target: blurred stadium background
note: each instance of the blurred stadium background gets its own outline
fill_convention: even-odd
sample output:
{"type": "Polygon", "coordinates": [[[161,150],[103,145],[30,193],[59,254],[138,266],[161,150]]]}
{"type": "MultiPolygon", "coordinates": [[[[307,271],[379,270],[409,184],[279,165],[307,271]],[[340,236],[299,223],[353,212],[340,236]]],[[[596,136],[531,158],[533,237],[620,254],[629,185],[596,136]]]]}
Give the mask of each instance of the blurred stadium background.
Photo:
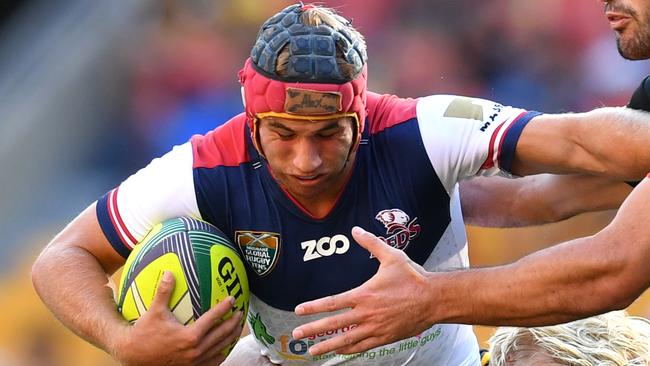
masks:
{"type": "MultiPolygon", "coordinates": [[[[115,365],[109,357],[83,342],[59,325],[37,300],[29,279],[30,264],[46,242],[84,207],[149,160],[195,133],[204,132],[242,110],[236,73],[242,65],[262,21],[291,2],[282,0],[123,0],[103,1],[81,0],[0,0],[0,230],[3,234],[0,257],[0,366],[115,365]]],[[[518,1],[514,0],[413,0],[406,2],[394,0],[332,0],[321,3],[337,8],[366,35],[369,47],[370,88],[407,97],[447,92],[482,97],[513,105],[548,112],[587,110],[602,105],[622,105],[649,69],[647,62],[624,62],[618,55],[599,0],[518,1]]],[[[495,264],[513,260],[542,246],[579,235],[591,234],[611,219],[612,212],[584,215],[563,223],[530,229],[496,230],[469,228],[472,263],[479,265],[495,264]]],[[[634,314],[650,316],[650,304],[644,297],[629,309],[634,314]]],[[[491,328],[476,328],[482,342],[490,334],[491,328]]]]}

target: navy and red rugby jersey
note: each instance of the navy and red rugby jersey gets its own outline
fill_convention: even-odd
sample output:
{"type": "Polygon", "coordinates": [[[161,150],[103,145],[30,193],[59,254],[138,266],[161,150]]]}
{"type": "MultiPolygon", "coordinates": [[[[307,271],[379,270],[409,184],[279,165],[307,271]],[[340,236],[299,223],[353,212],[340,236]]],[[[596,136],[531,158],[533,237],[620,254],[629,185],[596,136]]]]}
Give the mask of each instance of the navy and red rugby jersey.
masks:
{"type": "Polygon", "coordinates": [[[352,329],[353,325],[307,339],[292,339],[291,332],[295,327],[323,316],[296,317],[292,309],[301,302],[346,291],[362,284],[376,273],[379,262],[353,241],[350,232],[353,226],[360,226],[380,237],[389,244],[404,251],[410,258],[430,271],[464,268],[468,266],[467,246],[458,193],[458,181],[476,175],[509,175],[517,141],[525,125],[538,114],[480,99],[439,94],[414,100],[368,93],[368,116],[351,177],[331,212],[323,219],[316,219],[303,210],[273,178],[265,162],[253,147],[245,115],[238,115],[225,124],[203,136],[196,136],[134,174],[98,200],[97,213],[102,229],[116,251],[126,257],[133,247],[156,223],[178,216],[196,216],[220,228],[239,249],[246,263],[251,295],[248,323],[262,351],[271,361],[288,365],[299,364],[400,365],[405,364],[480,365],[477,341],[470,326],[448,324],[436,325],[417,336],[352,356],[329,354],[312,358],[306,350],[310,345],[352,329]]]}

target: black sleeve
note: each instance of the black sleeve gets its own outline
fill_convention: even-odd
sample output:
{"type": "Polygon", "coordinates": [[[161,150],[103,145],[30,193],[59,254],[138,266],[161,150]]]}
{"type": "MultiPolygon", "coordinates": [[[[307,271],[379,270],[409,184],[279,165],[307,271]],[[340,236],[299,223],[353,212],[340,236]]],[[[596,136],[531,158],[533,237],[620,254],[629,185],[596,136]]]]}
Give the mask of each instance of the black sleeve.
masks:
{"type": "MultiPolygon", "coordinates": [[[[650,112],[650,76],[647,76],[640,84],[637,88],[633,93],[627,106],[629,108],[633,109],[646,111],[650,112]]],[[[627,182],[630,186],[634,187],[641,181],[636,181],[634,182],[627,182]]]]}
{"type": "Polygon", "coordinates": [[[647,76],[641,83],[633,93],[627,106],[629,108],[633,109],[646,111],[650,111],[650,76],[647,76]]]}

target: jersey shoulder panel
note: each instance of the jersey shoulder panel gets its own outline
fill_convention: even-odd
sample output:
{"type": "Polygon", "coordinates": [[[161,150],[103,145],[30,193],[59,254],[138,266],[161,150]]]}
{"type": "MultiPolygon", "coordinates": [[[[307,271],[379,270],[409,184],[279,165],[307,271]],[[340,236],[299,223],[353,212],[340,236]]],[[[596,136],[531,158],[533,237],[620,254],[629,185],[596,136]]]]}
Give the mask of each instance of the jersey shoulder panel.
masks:
{"type": "Polygon", "coordinates": [[[392,95],[384,95],[368,92],[367,100],[368,112],[368,129],[371,134],[375,134],[380,132],[397,124],[416,118],[416,111],[417,99],[407,98],[402,98],[392,95]]]}
{"type": "Polygon", "coordinates": [[[460,180],[475,175],[497,175],[509,176],[517,142],[526,124],[539,113],[504,105],[484,99],[450,95],[434,95],[418,99],[417,117],[422,139],[431,162],[448,191],[460,180]]]}
{"type": "Polygon", "coordinates": [[[96,213],[101,227],[106,237],[117,252],[124,256],[138,243],[155,224],[171,218],[182,216],[200,217],[195,193],[192,163],[192,149],[189,142],[175,147],[172,151],[159,158],[154,159],[145,167],[129,177],[116,188],[110,191],[98,200],[96,213]]]}
{"type": "Polygon", "coordinates": [[[193,168],[212,168],[218,166],[237,166],[250,160],[247,150],[246,143],[246,124],[247,118],[245,114],[241,113],[222,125],[204,135],[196,135],[192,137],[191,141],[194,159],[193,168]]]}

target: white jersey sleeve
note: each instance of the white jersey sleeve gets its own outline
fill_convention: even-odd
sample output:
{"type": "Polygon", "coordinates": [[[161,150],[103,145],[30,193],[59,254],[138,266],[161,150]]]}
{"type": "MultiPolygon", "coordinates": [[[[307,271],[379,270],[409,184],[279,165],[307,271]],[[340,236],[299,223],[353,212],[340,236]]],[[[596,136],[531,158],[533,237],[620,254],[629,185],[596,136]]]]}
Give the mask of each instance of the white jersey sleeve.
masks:
{"type": "Polygon", "coordinates": [[[498,175],[512,177],[510,171],[517,141],[525,125],[539,113],[511,107],[483,99],[448,95],[435,95],[419,99],[417,106],[417,117],[421,134],[426,151],[432,165],[448,193],[459,180],[476,175],[498,175]]]}
{"type": "Polygon", "coordinates": [[[163,156],[153,160],[145,167],[129,177],[116,188],[110,191],[98,200],[97,214],[101,226],[108,239],[119,253],[126,256],[136,243],[140,241],[155,224],[170,218],[182,216],[200,217],[193,181],[193,155],[191,143],[188,142],[175,148],[163,156]]]}

